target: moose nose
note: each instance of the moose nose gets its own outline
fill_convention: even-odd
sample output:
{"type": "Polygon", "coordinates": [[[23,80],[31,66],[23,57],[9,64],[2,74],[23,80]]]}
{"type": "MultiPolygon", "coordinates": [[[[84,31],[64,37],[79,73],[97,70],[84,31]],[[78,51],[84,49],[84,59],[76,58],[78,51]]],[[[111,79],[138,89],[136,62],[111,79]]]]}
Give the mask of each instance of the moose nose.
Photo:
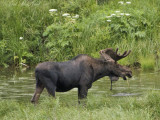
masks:
{"type": "Polygon", "coordinates": [[[127,77],[131,78],[132,77],[132,73],[128,73],[127,76],[127,77]]]}
{"type": "Polygon", "coordinates": [[[128,79],[124,76],[123,75],[123,80],[127,80],[128,79]]]}

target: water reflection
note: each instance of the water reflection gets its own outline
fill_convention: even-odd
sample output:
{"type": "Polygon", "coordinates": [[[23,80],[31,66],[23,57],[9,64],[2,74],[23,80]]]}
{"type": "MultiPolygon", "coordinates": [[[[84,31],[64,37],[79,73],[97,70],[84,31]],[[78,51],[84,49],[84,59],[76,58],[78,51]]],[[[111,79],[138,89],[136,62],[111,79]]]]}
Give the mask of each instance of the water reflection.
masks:
{"type": "Polygon", "coordinates": [[[30,98],[33,93],[33,90],[35,86],[35,82],[33,69],[29,69],[23,72],[18,70],[9,69],[5,69],[4,71],[4,69],[0,71],[0,98],[5,99],[21,99],[30,98]]]}
{"type": "MultiPolygon", "coordinates": [[[[155,90],[160,90],[160,83],[159,79],[160,75],[159,72],[143,72],[135,70],[133,74],[134,76],[130,79],[129,80],[129,84],[125,81],[121,79],[118,81],[113,83],[113,89],[114,90],[110,91],[110,81],[108,77],[105,77],[95,82],[92,87],[89,91],[89,94],[93,94],[97,95],[102,94],[109,96],[115,96],[113,97],[122,96],[136,96],[141,95],[148,90],[154,89],[155,90]]],[[[13,99],[17,100],[21,99],[26,100],[30,100],[33,94],[35,87],[34,69],[28,69],[25,71],[21,72],[16,70],[10,69],[3,69],[5,70],[0,70],[0,98],[3,99],[13,99]]],[[[73,97],[77,96],[77,88],[75,88],[68,92],[60,93],[56,93],[56,95],[65,97],[69,95],[73,97]]],[[[46,94],[47,94],[46,91],[41,95],[46,94]]]]}

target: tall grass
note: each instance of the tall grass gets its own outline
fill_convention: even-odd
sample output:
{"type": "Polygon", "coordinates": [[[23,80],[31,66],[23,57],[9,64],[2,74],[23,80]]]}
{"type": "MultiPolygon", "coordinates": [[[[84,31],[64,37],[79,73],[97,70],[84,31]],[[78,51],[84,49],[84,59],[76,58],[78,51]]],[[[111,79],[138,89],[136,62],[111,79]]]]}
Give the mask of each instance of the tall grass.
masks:
{"type": "Polygon", "coordinates": [[[154,58],[154,55],[152,59],[152,57],[148,58],[144,57],[141,57],[140,62],[141,62],[141,66],[142,70],[146,70],[144,71],[149,70],[154,70],[155,66],[155,62],[153,58],[154,58]]]}
{"type": "Polygon", "coordinates": [[[126,4],[125,0],[123,5],[118,3],[120,0],[108,1],[102,0],[97,3],[96,0],[88,0],[90,1],[82,0],[42,0],[44,1],[36,0],[29,1],[27,0],[0,0],[0,17],[1,15],[0,24],[0,66],[16,65],[20,65],[22,63],[31,64],[35,64],[42,61],[51,60],[58,61],[67,60],[78,54],[83,53],[88,54],[95,57],[99,57],[98,51],[105,48],[110,47],[114,48],[119,47],[121,51],[132,49],[132,54],[121,63],[133,64],[136,62],[141,62],[139,57],[143,56],[146,58],[150,58],[150,55],[155,56],[160,56],[159,52],[159,46],[160,42],[159,38],[160,12],[160,4],[159,0],[149,1],[151,0],[132,0],[130,4],[126,4]],[[77,14],[80,16],[75,21],[71,18],[77,14]],[[72,16],[66,17],[61,16],[65,13],[68,13],[72,16]],[[50,9],[57,9],[57,12],[49,12],[50,9]],[[112,16],[113,17],[107,18],[105,16],[112,16]],[[114,12],[116,11],[121,11],[119,13],[114,12]],[[126,13],[123,15],[119,15],[122,13],[126,13]],[[107,22],[107,20],[111,20],[111,22],[107,22]],[[23,36],[23,39],[18,39],[23,36]],[[114,13],[117,16],[113,16],[114,13]]]}
{"type": "Polygon", "coordinates": [[[160,119],[160,105],[159,98],[160,100],[160,95],[158,91],[151,91],[146,94],[147,95],[136,97],[117,97],[101,96],[97,97],[93,95],[89,95],[87,105],[85,106],[78,105],[77,102],[72,99],[68,99],[64,101],[59,98],[55,99],[51,98],[43,98],[43,99],[39,104],[35,106],[30,103],[26,103],[18,102],[10,100],[1,100],[0,105],[0,118],[4,120],[9,120],[7,119],[14,120],[22,119],[31,120],[41,120],[56,119],[60,120],[61,119],[66,120],[70,119],[75,120],[83,119],[84,120],[92,119],[90,120],[106,120],[104,119],[111,120],[129,120],[127,119],[134,120],[151,120],[160,119]]]}

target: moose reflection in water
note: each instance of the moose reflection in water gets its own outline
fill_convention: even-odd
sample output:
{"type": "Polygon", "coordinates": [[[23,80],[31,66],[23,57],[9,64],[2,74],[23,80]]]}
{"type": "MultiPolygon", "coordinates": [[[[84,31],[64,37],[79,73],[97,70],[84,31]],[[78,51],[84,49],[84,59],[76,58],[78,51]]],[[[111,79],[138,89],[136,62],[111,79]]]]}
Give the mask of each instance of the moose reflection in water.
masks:
{"type": "Polygon", "coordinates": [[[37,65],[35,70],[36,82],[36,87],[35,92],[31,100],[32,103],[37,103],[41,93],[45,87],[50,95],[51,94],[54,98],[55,96],[55,92],[65,92],[70,90],[73,88],[78,88],[78,98],[79,100],[87,97],[88,89],[92,87],[92,83],[101,78],[105,76],[109,76],[112,84],[112,81],[116,81],[121,77],[125,80],[126,80],[126,76],[130,78],[131,76],[132,78],[132,71],[128,68],[117,63],[117,61],[127,56],[128,56],[131,51],[126,51],[121,55],[117,53],[118,49],[114,52],[112,48],[106,48],[108,49],[100,50],[99,54],[100,53],[101,57],[98,59],[96,59],[84,54],[81,54],[75,57],[71,60],[64,62],[44,62],[37,65]]]}

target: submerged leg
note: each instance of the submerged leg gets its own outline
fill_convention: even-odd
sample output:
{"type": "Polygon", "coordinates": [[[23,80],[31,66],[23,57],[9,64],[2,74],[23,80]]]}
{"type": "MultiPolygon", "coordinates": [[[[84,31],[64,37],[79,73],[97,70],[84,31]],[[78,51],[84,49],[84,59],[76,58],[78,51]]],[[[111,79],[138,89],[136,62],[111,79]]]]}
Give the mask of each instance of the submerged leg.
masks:
{"type": "Polygon", "coordinates": [[[111,82],[111,86],[110,90],[112,90],[112,79],[111,82]]]}

